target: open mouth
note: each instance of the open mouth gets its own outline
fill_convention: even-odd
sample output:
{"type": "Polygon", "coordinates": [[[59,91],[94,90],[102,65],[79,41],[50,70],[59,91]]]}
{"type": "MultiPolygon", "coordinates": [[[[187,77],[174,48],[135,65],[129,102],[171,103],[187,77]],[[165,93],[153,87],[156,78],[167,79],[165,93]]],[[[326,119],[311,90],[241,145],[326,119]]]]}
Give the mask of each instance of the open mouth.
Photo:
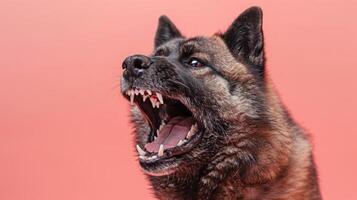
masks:
{"type": "Polygon", "coordinates": [[[147,136],[147,140],[145,144],[137,144],[136,148],[139,154],[140,163],[152,163],[172,159],[190,151],[201,138],[200,124],[194,117],[189,108],[187,107],[177,98],[159,93],[159,92],[137,88],[133,88],[125,91],[124,93],[126,94],[132,105],[136,104],[145,118],[148,122],[150,126],[150,131],[147,136]]]}

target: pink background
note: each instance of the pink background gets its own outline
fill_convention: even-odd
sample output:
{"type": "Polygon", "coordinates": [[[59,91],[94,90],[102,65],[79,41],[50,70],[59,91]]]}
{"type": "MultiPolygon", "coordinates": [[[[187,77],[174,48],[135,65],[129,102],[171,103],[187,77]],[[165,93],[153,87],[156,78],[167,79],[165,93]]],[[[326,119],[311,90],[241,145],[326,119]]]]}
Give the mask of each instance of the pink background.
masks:
{"type": "Polygon", "coordinates": [[[121,73],[121,61],[128,55],[136,53],[148,53],[152,50],[153,38],[158,16],[166,13],[186,35],[191,36],[198,34],[209,35],[226,28],[239,13],[249,6],[258,5],[264,9],[264,25],[266,44],[267,68],[282,98],[297,121],[312,133],[323,196],[329,200],[356,200],[357,138],[356,118],[357,112],[357,63],[356,59],[357,33],[357,3],[352,1],[239,1],[174,1],[64,0],[52,1],[0,0],[0,200],[71,200],[124,199],[152,199],[149,187],[136,162],[128,117],[128,104],[119,94],[119,77],[121,73]]]}

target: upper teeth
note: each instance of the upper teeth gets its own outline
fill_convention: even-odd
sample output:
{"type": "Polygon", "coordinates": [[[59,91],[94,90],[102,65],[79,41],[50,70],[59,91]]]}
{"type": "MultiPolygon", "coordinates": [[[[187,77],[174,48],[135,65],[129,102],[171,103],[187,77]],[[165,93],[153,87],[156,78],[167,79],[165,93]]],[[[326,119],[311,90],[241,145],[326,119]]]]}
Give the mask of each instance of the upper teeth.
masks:
{"type": "Polygon", "coordinates": [[[150,100],[152,104],[152,107],[155,108],[156,106],[156,99],[154,97],[150,97],[150,100]]]}
{"type": "Polygon", "coordinates": [[[126,91],[126,96],[127,94],[130,98],[131,105],[134,105],[134,99],[135,95],[141,95],[143,99],[144,103],[148,97],[149,98],[150,98],[151,103],[153,108],[157,107],[158,109],[160,106],[160,104],[164,104],[163,98],[162,94],[158,93],[159,92],[154,92],[154,94],[151,90],[135,89],[131,89],[126,91]]]}
{"type": "Polygon", "coordinates": [[[163,103],[163,98],[161,94],[160,93],[156,93],[156,95],[160,103],[163,104],[164,102],[163,103]]]}
{"type": "Polygon", "coordinates": [[[134,93],[132,90],[130,94],[130,99],[131,105],[134,105],[134,93]]]}

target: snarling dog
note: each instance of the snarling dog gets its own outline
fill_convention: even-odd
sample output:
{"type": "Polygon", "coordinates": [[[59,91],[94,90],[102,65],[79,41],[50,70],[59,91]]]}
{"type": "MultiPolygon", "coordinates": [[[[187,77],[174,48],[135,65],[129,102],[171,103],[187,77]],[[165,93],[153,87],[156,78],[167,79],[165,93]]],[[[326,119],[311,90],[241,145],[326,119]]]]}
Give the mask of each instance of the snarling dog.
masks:
{"type": "Polygon", "coordinates": [[[123,77],[121,81],[121,92],[132,104],[132,121],[135,127],[136,145],[140,166],[152,184],[155,196],[160,199],[209,199],[304,200],[321,199],[311,145],[307,135],[291,118],[272,87],[265,71],[264,45],[262,27],[262,10],[257,7],[252,7],[243,12],[224,33],[216,34],[210,37],[201,37],[185,38],[171,21],[165,16],[160,17],[155,39],[155,50],[150,56],[136,55],[127,57],[123,63],[123,77]]]}

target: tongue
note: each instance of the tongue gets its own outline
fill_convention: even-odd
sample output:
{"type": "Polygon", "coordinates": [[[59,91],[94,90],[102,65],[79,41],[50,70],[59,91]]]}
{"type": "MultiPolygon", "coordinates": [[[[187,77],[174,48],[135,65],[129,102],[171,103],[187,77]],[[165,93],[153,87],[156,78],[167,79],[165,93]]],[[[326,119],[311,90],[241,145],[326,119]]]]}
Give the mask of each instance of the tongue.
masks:
{"type": "Polygon", "coordinates": [[[150,152],[158,152],[159,150],[160,145],[163,144],[165,150],[166,149],[175,147],[180,140],[184,140],[187,134],[194,122],[193,118],[191,117],[174,117],[167,123],[169,124],[164,125],[160,132],[159,130],[158,136],[154,141],[145,145],[146,150],[150,152]]]}

